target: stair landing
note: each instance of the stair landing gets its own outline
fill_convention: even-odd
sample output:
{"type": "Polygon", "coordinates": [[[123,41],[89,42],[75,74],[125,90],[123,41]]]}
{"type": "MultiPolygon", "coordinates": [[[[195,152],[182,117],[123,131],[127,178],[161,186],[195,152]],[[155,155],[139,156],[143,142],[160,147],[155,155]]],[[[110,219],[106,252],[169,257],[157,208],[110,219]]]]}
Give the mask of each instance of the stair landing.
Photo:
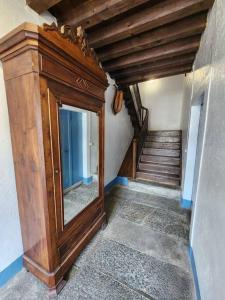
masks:
{"type": "Polygon", "coordinates": [[[181,178],[180,179],[181,169],[181,131],[176,130],[172,131],[150,131],[147,136],[142,149],[142,153],[138,164],[138,168],[136,174],[136,179],[167,186],[176,188],[180,186],[181,178]]]}

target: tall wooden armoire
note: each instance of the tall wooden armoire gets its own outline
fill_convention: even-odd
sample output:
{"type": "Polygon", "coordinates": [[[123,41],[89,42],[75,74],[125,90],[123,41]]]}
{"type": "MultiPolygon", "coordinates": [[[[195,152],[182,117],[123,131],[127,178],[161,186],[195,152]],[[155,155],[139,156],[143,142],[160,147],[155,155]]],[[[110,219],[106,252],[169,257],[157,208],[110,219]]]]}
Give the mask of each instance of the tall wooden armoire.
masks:
{"type": "MultiPolygon", "coordinates": [[[[104,203],[104,93],[107,86],[107,82],[105,74],[96,61],[93,51],[88,46],[80,28],[75,30],[67,26],[60,28],[53,24],[40,27],[34,24],[24,23],[0,40],[0,56],[3,66],[8,106],[19,207],[24,253],[24,266],[46,284],[52,292],[59,291],[63,284],[65,275],[83,248],[103,224],[105,220],[104,203]],[[64,124],[60,125],[60,114],[63,109],[69,109],[71,116],[74,110],[87,118],[92,113],[97,121],[98,134],[95,153],[98,162],[96,174],[91,177],[91,181],[96,189],[90,201],[81,207],[81,202],[85,201],[79,189],[90,189],[80,175],[79,187],[73,183],[74,190],[70,191],[64,190],[62,182],[63,173],[62,166],[61,136],[64,124]],[[71,215],[65,223],[65,210],[71,215]],[[70,198],[76,194],[75,199],[70,198]],[[95,182],[93,178],[98,178],[95,182]],[[71,208],[73,203],[75,208],[71,208]]],[[[78,135],[72,133],[71,141],[78,139],[78,135]]]]}

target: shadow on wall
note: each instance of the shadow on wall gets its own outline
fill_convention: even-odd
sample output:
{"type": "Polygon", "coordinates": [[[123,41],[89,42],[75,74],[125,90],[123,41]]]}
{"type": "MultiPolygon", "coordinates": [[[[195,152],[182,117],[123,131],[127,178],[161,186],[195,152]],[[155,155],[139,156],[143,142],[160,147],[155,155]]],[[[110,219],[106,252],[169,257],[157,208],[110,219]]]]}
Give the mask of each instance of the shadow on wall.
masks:
{"type": "Polygon", "coordinates": [[[152,80],[141,83],[138,84],[140,92],[142,102],[143,106],[147,108],[151,111],[151,115],[149,119],[149,128],[152,130],[180,130],[181,128],[182,109],[183,97],[184,80],[185,76],[183,74],[175,76],[152,80]]]}
{"type": "Polygon", "coordinates": [[[190,113],[189,126],[187,145],[186,152],[186,164],[182,192],[182,206],[188,208],[186,207],[191,207],[193,199],[193,186],[195,181],[195,187],[197,186],[198,178],[198,173],[201,154],[201,148],[203,135],[204,125],[204,107],[205,109],[204,100],[204,93],[203,93],[195,99],[193,99],[190,113]]]}
{"type": "Polygon", "coordinates": [[[115,82],[107,75],[108,79],[109,85],[105,93],[105,148],[105,185],[109,184],[113,180],[116,178],[124,158],[132,139],[134,134],[134,130],[131,123],[130,118],[123,102],[122,110],[118,114],[114,115],[112,108],[112,103],[115,95],[116,89],[114,85],[115,82]]]}

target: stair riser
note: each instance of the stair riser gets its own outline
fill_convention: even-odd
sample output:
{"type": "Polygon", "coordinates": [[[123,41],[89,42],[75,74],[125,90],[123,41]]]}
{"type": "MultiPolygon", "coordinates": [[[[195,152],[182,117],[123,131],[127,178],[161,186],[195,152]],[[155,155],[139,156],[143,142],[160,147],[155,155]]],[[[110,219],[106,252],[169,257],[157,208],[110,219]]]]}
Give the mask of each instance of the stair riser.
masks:
{"type": "Polygon", "coordinates": [[[180,175],[180,168],[178,167],[173,167],[158,165],[149,164],[139,163],[139,169],[145,171],[143,170],[154,172],[154,171],[166,174],[169,174],[180,175]]]}
{"type": "Polygon", "coordinates": [[[144,147],[147,147],[161,149],[168,149],[179,150],[181,147],[180,143],[167,143],[151,142],[145,142],[144,145],[144,147]]]}
{"type": "Polygon", "coordinates": [[[144,148],[143,149],[143,154],[152,155],[161,156],[176,157],[180,157],[180,150],[174,150],[160,149],[144,148]]]}
{"type": "Polygon", "coordinates": [[[147,134],[150,136],[166,137],[180,137],[181,135],[181,131],[151,131],[147,134]]]}
{"type": "Polygon", "coordinates": [[[150,162],[154,163],[165,164],[177,166],[181,165],[180,164],[180,160],[178,158],[168,157],[152,156],[145,155],[141,155],[141,162],[145,162],[152,163],[150,162]]]}
{"type": "Polygon", "coordinates": [[[136,177],[137,179],[150,181],[153,182],[161,184],[164,184],[169,186],[178,187],[180,184],[180,180],[178,179],[179,180],[174,179],[170,179],[162,178],[158,176],[152,175],[145,173],[141,172],[137,172],[136,177]]]}
{"type": "Polygon", "coordinates": [[[138,169],[136,175],[137,179],[151,182],[172,187],[178,187],[180,184],[180,166],[181,144],[181,131],[150,131],[145,141],[144,146],[142,150],[142,154],[138,165],[138,169]]]}
{"type": "Polygon", "coordinates": [[[152,136],[147,136],[146,139],[146,141],[153,142],[168,143],[179,143],[180,141],[180,137],[168,137],[152,136]]]}

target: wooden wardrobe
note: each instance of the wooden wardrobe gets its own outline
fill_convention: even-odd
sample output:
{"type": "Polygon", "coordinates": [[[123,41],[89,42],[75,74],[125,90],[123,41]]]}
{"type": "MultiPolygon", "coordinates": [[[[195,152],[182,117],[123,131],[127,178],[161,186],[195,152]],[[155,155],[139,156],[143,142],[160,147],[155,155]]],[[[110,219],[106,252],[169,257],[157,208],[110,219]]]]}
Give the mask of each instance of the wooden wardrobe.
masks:
{"type": "Polygon", "coordinates": [[[16,180],[24,253],[24,266],[47,285],[52,292],[57,292],[62,288],[65,275],[74,262],[76,258],[84,247],[105,222],[104,201],[104,93],[107,86],[107,82],[105,74],[97,62],[93,52],[88,46],[82,31],[73,29],[67,26],[60,28],[53,24],[41,27],[28,23],[24,23],[0,40],[0,58],[3,64],[4,77],[7,97],[16,180]],[[59,108],[64,105],[90,111],[97,114],[99,122],[98,158],[99,162],[98,171],[98,196],[67,224],[63,223],[63,203],[62,170],[60,148],[59,108]]]}

